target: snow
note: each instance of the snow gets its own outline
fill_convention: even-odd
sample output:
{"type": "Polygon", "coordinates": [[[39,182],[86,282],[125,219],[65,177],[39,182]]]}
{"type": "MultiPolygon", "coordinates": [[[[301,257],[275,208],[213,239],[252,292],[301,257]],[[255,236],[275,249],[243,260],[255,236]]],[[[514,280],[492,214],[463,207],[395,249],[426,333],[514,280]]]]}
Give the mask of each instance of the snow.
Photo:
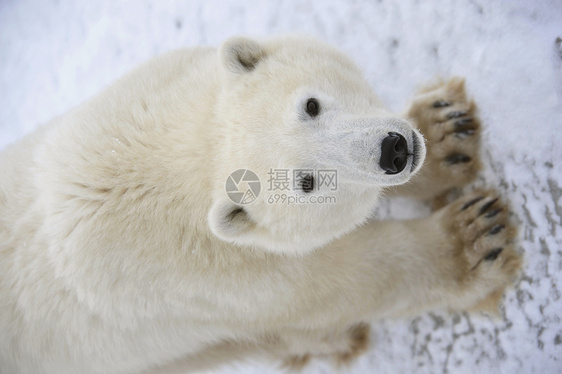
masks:
{"type": "MultiPolygon", "coordinates": [[[[562,2],[554,0],[491,2],[476,0],[420,2],[416,0],[390,1],[225,1],[61,1],[5,0],[0,3],[0,149],[98,92],[128,70],[151,57],[175,48],[199,45],[216,45],[230,36],[240,34],[262,37],[283,33],[310,34],[337,46],[349,54],[364,71],[374,89],[391,109],[401,111],[417,85],[439,76],[461,75],[467,78],[467,87],[478,104],[485,128],[484,138],[486,170],[479,184],[497,187],[511,202],[516,216],[521,222],[521,249],[526,255],[525,274],[515,289],[507,293],[501,321],[467,315],[427,314],[411,320],[381,321],[372,325],[376,341],[370,351],[347,371],[354,373],[432,373],[441,372],[556,373],[562,371],[562,333],[560,288],[562,284],[562,46],[555,40],[562,36],[562,2]]],[[[228,368],[221,372],[255,373],[277,372],[271,365],[255,363],[228,368]]],[[[316,361],[304,372],[321,373],[333,371],[329,365],[316,361]]],[[[386,212],[397,217],[397,209],[390,203],[386,212]]]]}

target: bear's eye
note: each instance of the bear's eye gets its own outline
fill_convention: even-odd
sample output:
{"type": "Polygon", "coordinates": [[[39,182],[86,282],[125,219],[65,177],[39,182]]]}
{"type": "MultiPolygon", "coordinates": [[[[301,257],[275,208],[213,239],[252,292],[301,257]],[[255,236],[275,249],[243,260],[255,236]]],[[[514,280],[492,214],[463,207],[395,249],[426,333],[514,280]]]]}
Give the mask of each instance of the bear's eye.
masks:
{"type": "Polygon", "coordinates": [[[320,106],[316,98],[309,98],[306,104],[306,113],[312,117],[314,117],[318,115],[320,110],[320,106]]]}

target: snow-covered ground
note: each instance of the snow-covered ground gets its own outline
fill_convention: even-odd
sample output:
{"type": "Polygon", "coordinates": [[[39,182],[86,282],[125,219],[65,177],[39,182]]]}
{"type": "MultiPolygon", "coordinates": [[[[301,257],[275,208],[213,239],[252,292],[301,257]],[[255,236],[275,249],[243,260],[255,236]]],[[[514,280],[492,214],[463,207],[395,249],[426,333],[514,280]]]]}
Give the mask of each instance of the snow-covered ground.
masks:
{"type": "MultiPolygon", "coordinates": [[[[562,40],[562,5],[560,0],[485,1],[481,0],[444,1],[390,0],[368,1],[257,1],[253,0],[219,1],[143,1],[1,0],[0,5],[0,149],[96,93],[128,70],[151,57],[174,48],[198,45],[217,45],[229,36],[243,34],[260,37],[282,33],[302,33],[314,35],[345,50],[364,70],[373,88],[391,109],[401,110],[417,85],[438,76],[462,75],[466,77],[468,89],[478,104],[486,129],[484,135],[486,170],[479,183],[497,187],[512,202],[514,211],[521,222],[521,249],[526,257],[525,274],[515,289],[507,293],[501,321],[467,315],[427,314],[413,320],[384,321],[373,324],[375,340],[372,349],[348,370],[352,373],[561,373],[562,366],[562,40]]],[[[222,372],[253,373],[278,372],[268,364],[238,365],[222,372]]],[[[327,373],[333,371],[329,365],[316,362],[304,371],[308,373],[327,373]]],[[[405,215],[391,205],[387,207],[390,214],[400,218],[405,215]]]]}

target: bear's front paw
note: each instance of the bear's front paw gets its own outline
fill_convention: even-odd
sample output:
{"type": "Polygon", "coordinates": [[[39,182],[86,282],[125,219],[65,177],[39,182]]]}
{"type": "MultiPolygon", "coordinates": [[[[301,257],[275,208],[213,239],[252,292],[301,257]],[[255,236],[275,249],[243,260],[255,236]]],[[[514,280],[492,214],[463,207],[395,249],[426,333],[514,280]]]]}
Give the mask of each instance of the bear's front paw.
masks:
{"type": "Polygon", "coordinates": [[[516,227],[509,219],[509,213],[507,205],[500,200],[494,191],[477,191],[469,195],[461,198],[441,210],[443,224],[447,235],[453,242],[455,267],[452,273],[454,283],[460,286],[460,292],[454,291],[461,298],[457,301],[459,309],[484,309],[492,312],[496,310],[499,301],[506,287],[511,284],[521,268],[522,261],[521,256],[514,250],[516,231],[516,227]]]}
{"type": "Polygon", "coordinates": [[[408,112],[408,117],[413,119],[426,139],[427,154],[425,163],[417,176],[412,180],[410,188],[418,197],[427,198],[437,196],[454,187],[460,187],[474,180],[481,167],[479,154],[480,144],[480,123],[476,114],[476,105],[471,101],[467,100],[463,79],[455,78],[429,88],[419,94],[415,99],[408,112]]]}

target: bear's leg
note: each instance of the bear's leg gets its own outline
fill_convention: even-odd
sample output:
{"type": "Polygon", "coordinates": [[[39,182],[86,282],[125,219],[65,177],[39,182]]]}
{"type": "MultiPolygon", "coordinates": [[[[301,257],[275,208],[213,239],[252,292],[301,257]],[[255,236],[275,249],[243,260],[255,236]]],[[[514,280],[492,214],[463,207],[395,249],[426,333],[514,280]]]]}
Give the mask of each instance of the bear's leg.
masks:
{"type": "MultiPolygon", "coordinates": [[[[363,246],[363,261],[375,264],[380,271],[371,278],[372,284],[381,283],[385,286],[376,298],[381,301],[377,314],[384,317],[410,315],[437,308],[443,308],[454,311],[471,310],[486,310],[493,313],[498,311],[498,304],[506,287],[512,284],[519,271],[522,261],[515,249],[516,226],[510,221],[508,208],[497,196],[497,192],[480,190],[462,197],[426,218],[404,221],[392,221],[374,222],[362,227],[348,239],[347,244],[363,246]]],[[[368,290],[362,290],[366,295],[368,290]]]]}
{"type": "Polygon", "coordinates": [[[348,304],[339,304],[340,296],[334,297],[334,309],[345,310],[344,315],[357,322],[352,329],[298,332],[280,336],[288,345],[287,363],[294,367],[302,366],[311,355],[336,357],[341,363],[367,348],[369,326],[358,321],[368,321],[380,318],[410,316],[436,309],[455,311],[485,311],[491,314],[498,314],[499,304],[505,289],[513,283],[522,265],[521,255],[515,249],[516,227],[509,217],[509,208],[493,190],[478,190],[460,198],[425,218],[402,221],[386,221],[370,222],[318,252],[326,252],[319,259],[329,259],[320,267],[328,269],[335,263],[354,272],[345,278],[355,280],[355,289],[348,292],[348,304]],[[350,267],[348,262],[353,262],[356,266],[350,267]],[[334,259],[333,254],[342,255],[334,259]]]}
{"type": "Polygon", "coordinates": [[[467,99],[463,79],[453,78],[449,80],[427,88],[418,93],[407,112],[406,117],[414,122],[426,139],[427,155],[423,166],[410,182],[389,190],[390,195],[398,195],[411,196],[426,199],[440,195],[455,187],[460,187],[474,180],[481,167],[479,154],[480,144],[480,122],[477,116],[475,103],[467,99]]]}
{"type": "Polygon", "coordinates": [[[347,302],[342,304],[340,294],[334,294],[334,306],[323,305],[321,315],[326,307],[344,311],[343,315],[350,318],[348,329],[304,330],[278,332],[281,352],[287,366],[294,368],[302,367],[310,357],[333,357],[339,362],[346,362],[367,348],[369,326],[358,321],[369,321],[381,318],[411,316],[431,310],[442,309],[453,311],[484,311],[497,315],[500,300],[506,288],[513,283],[521,267],[522,259],[515,249],[516,226],[510,221],[508,206],[498,198],[496,192],[478,190],[453,202],[426,218],[402,221],[386,221],[370,222],[318,252],[324,252],[325,256],[318,255],[319,261],[328,260],[320,267],[328,269],[335,263],[356,273],[346,275],[347,280],[355,278],[355,289],[347,291],[347,302]],[[338,259],[331,255],[342,255],[338,259]],[[349,261],[356,265],[351,268],[349,261]]]}
{"type": "Polygon", "coordinates": [[[485,310],[491,313],[498,313],[498,305],[506,287],[512,284],[522,265],[521,256],[515,251],[516,226],[509,218],[509,209],[498,197],[496,192],[479,190],[459,199],[435,213],[432,219],[443,233],[442,252],[435,255],[448,255],[449,259],[442,264],[441,273],[451,265],[449,277],[442,280],[443,287],[450,292],[447,306],[453,310],[485,310]],[[447,287],[447,283],[453,287],[447,287]]]}

